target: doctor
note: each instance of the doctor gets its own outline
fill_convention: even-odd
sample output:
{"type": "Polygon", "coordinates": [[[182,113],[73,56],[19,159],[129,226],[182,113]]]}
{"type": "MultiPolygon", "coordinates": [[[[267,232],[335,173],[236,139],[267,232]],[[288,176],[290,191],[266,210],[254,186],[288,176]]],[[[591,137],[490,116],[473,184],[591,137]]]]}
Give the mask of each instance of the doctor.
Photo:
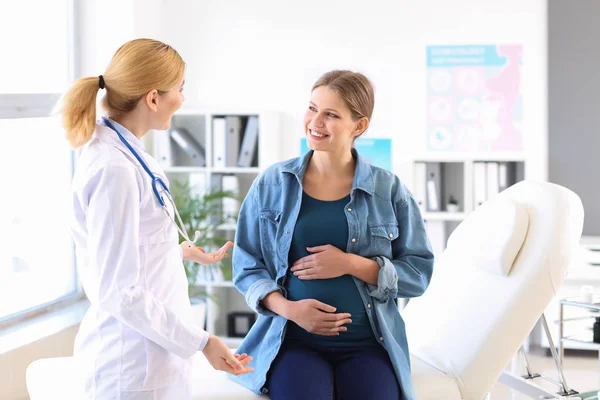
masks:
{"type": "Polygon", "coordinates": [[[248,365],[252,358],[245,355],[234,355],[220,339],[199,328],[191,318],[187,284],[182,259],[208,264],[220,261],[233,243],[228,243],[217,252],[209,253],[194,245],[181,223],[178,227],[173,217],[178,215],[168,193],[168,181],[160,166],[146,151],[141,139],[151,129],[164,130],[169,128],[172,115],[182,105],[185,64],[176,50],[165,44],[151,39],[138,39],[126,43],[116,52],[103,75],[77,80],[64,96],[61,109],[68,140],[73,147],[81,149],[73,184],[73,232],[81,281],[91,305],[82,322],[76,338],[74,352],[83,372],[86,397],[94,399],[189,399],[190,357],[201,350],[213,367],[237,375],[253,371],[248,365]],[[109,116],[96,123],[96,96],[100,89],[106,90],[101,104],[109,116]],[[178,229],[186,240],[178,246],[178,229]]]}

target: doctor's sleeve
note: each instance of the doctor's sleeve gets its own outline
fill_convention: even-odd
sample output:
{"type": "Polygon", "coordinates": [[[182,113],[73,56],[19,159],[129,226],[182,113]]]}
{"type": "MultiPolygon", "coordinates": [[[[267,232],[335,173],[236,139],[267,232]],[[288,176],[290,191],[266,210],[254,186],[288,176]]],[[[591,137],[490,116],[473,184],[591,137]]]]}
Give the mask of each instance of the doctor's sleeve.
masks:
{"type": "Polygon", "coordinates": [[[270,293],[283,290],[277,284],[274,277],[269,273],[262,255],[259,215],[260,211],[257,199],[257,181],[255,180],[243,202],[239,214],[232,259],[233,269],[233,281],[235,286],[245,297],[247,303],[251,309],[260,314],[274,317],[276,314],[261,305],[261,301],[270,293]]]}
{"type": "Polygon", "coordinates": [[[147,285],[151,284],[143,274],[140,265],[140,245],[139,241],[140,219],[140,193],[137,179],[141,179],[135,169],[128,165],[101,166],[92,176],[82,194],[83,200],[87,205],[88,253],[90,257],[90,265],[93,285],[86,287],[86,293],[91,301],[123,323],[167,350],[183,358],[189,358],[206,345],[209,335],[186,317],[179,315],[167,307],[147,289],[147,285]]]}
{"type": "Polygon", "coordinates": [[[399,230],[399,235],[392,243],[392,260],[382,256],[373,257],[380,267],[377,285],[367,285],[369,293],[372,297],[383,302],[399,297],[408,298],[422,296],[429,284],[433,273],[434,257],[418,205],[408,190],[404,188],[402,197],[393,203],[399,230]]]}

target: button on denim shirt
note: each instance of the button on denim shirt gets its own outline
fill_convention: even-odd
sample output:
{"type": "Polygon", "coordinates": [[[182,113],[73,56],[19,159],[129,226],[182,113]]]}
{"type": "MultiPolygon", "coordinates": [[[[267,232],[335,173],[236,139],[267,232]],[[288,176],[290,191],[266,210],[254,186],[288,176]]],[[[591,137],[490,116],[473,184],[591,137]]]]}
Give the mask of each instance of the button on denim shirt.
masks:
{"type": "MultiPolygon", "coordinates": [[[[355,254],[377,261],[379,268],[377,285],[370,285],[354,277],[376,339],[387,350],[402,390],[403,399],[416,399],[411,380],[409,355],[404,322],[397,307],[396,298],[410,298],[422,295],[430,282],[433,269],[433,255],[418,206],[410,193],[394,174],[366,163],[353,148],[356,167],[349,202],[345,207],[349,232],[346,252],[355,254]]],[[[295,226],[300,209],[303,190],[302,182],[313,151],[309,151],[305,156],[272,165],[255,179],[242,205],[239,216],[233,253],[233,278],[235,286],[245,297],[248,305],[260,315],[236,352],[253,355],[254,372],[239,376],[229,376],[233,380],[257,393],[269,393],[265,385],[268,371],[284,339],[287,320],[262,306],[261,301],[271,292],[278,291],[287,296],[284,282],[288,268],[288,254],[295,226]]]]}

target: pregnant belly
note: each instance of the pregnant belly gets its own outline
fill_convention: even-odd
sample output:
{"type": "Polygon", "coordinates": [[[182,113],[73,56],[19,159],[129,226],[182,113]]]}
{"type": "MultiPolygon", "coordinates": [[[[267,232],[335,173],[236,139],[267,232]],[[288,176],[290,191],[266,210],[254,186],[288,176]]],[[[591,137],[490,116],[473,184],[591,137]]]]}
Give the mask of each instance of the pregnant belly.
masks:
{"type": "MultiPolygon", "coordinates": [[[[332,279],[320,280],[301,280],[290,274],[287,281],[288,299],[292,301],[296,301],[306,299],[314,299],[337,308],[336,313],[351,313],[352,323],[345,326],[349,329],[336,337],[328,337],[327,340],[346,341],[360,341],[372,338],[373,334],[367,314],[359,292],[352,277],[348,275],[332,279]]],[[[298,327],[294,324],[290,324],[289,329],[291,336],[306,335],[304,334],[312,335],[298,327]]],[[[324,340],[324,336],[314,335],[324,340]]]]}

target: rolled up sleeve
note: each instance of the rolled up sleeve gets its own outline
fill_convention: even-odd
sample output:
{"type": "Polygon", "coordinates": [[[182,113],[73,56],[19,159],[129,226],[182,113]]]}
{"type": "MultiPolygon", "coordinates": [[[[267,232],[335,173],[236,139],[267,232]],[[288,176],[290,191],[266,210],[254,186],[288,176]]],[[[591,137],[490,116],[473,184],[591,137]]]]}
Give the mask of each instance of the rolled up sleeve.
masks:
{"type": "Polygon", "coordinates": [[[409,298],[421,296],[429,285],[433,271],[434,257],[419,208],[412,196],[407,191],[406,198],[395,203],[395,209],[399,230],[398,238],[392,242],[392,259],[380,255],[373,258],[379,264],[378,281],[377,285],[367,285],[369,295],[382,302],[400,297],[409,298]]]}
{"type": "Polygon", "coordinates": [[[269,315],[274,316],[276,314],[265,308],[261,305],[261,301],[269,294],[276,291],[282,291],[273,279],[261,279],[254,282],[245,294],[245,298],[247,303],[251,309],[260,314],[265,315],[269,315]]]}

